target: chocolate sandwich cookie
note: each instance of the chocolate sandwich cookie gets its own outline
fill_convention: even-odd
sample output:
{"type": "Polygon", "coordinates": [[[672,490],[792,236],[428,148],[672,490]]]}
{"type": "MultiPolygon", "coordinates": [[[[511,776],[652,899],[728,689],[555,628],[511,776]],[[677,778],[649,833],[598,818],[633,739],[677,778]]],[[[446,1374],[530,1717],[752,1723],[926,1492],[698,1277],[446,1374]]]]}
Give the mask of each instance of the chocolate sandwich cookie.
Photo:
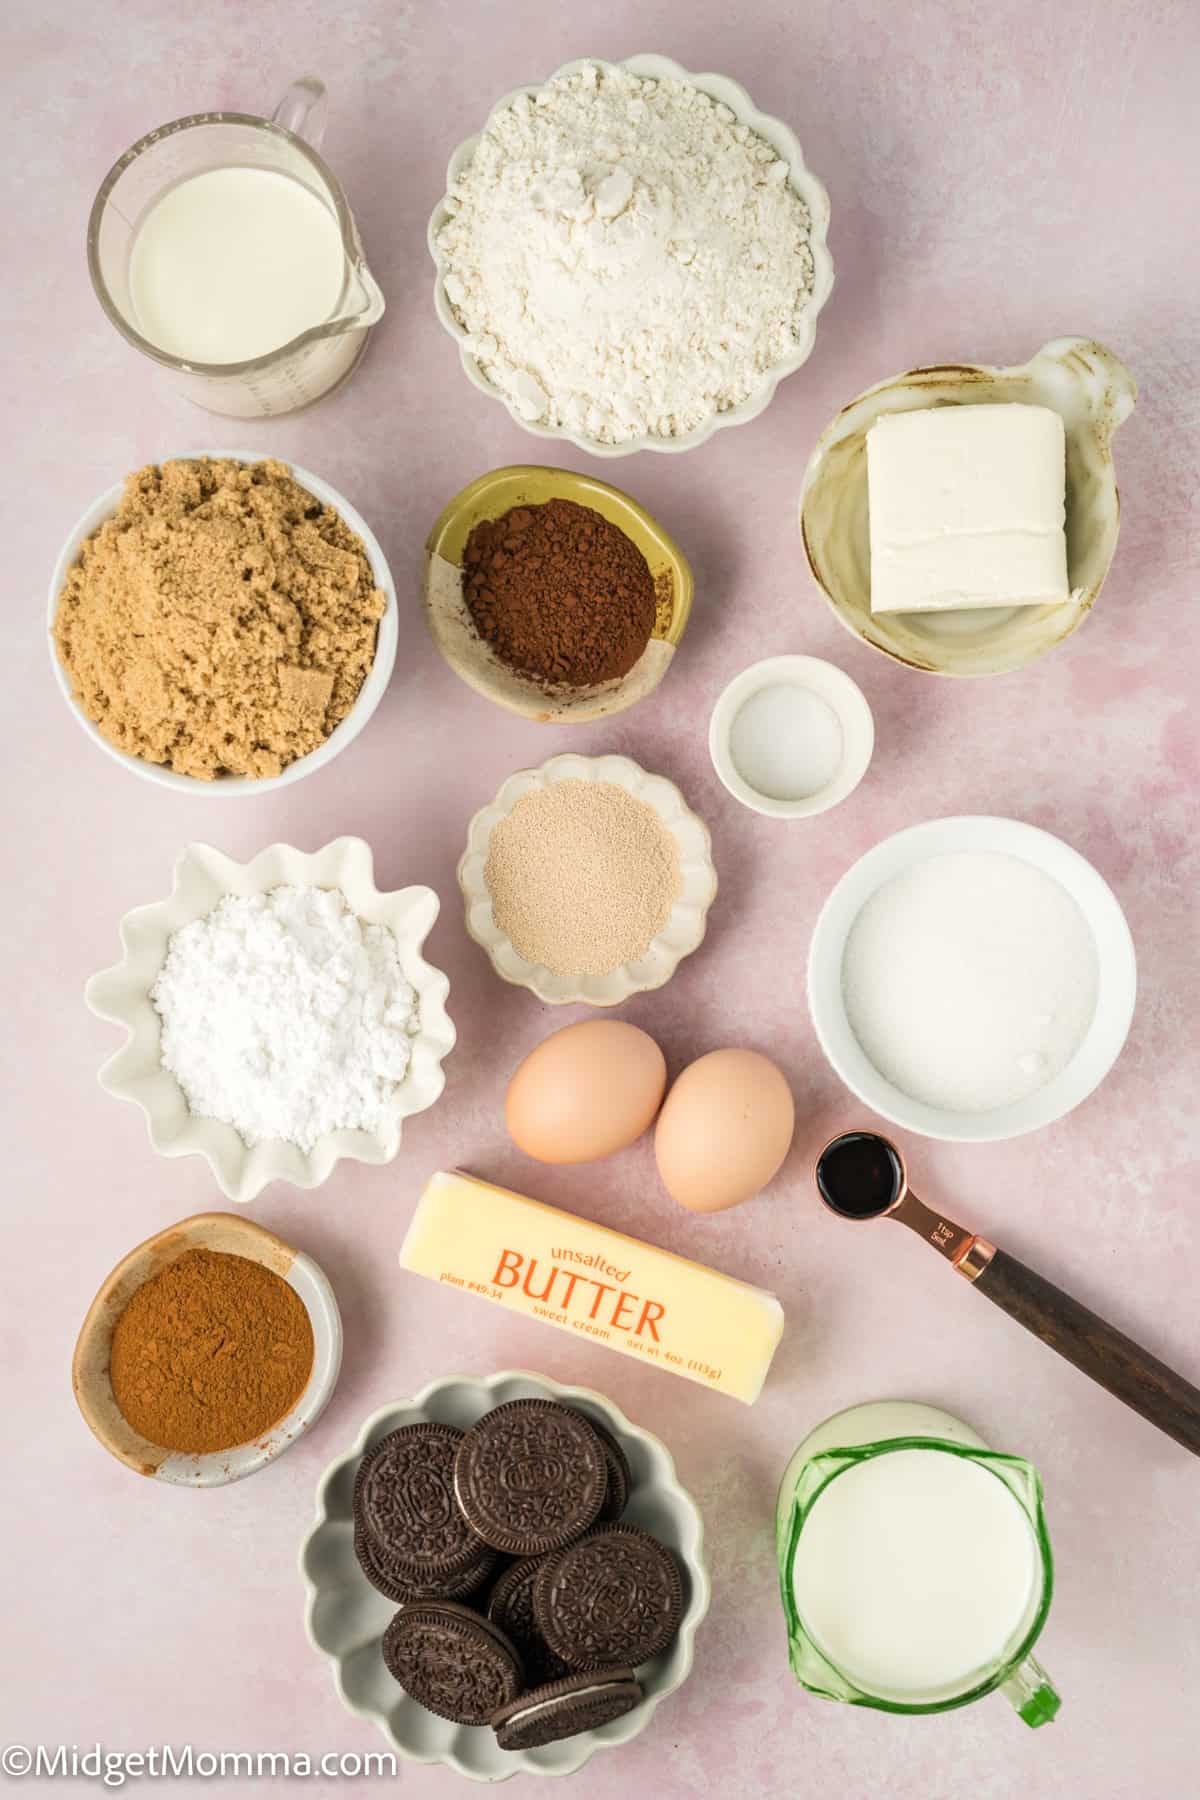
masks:
{"type": "Polygon", "coordinates": [[[598,1516],[608,1489],[608,1471],[602,1444],[588,1421],[567,1407],[551,1401],[531,1398],[511,1401],[484,1415],[462,1440],[454,1465],[454,1488],[460,1510],[477,1535],[494,1548],[519,1556],[536,1556],[561,1547],[582,1535],[598,1516]]]}
{"type": "Polygon", "coordinates": [[[465,1725],[487,1725],[499,1710],[517,1697],[524,1683],[518,1651],[498,1628],[467,1608],[452,1602],[417,1602],[403,1606],[390,1623],[381,1644],[385,1666],[407,1694],[441,1718],[465,1725]]]}
{"type": "Polygon", "coordinates": [[[635,1667],[664,1650],[676,1635],[683,1612],[682,1578],[673,1554],[645,1531],[629,1525],[617,1524],[597,1528],[577,1543],[546,1560],[535,1583],[533,1601],[536,1622],[550,1648],[574,1669],[588,1669],[620,1664],[635,1667]]]}
{"type": "Polygon", "coordinates": [[[455,1500],[454,1463],[464,1433],[446,1425],[430,1422],[401,1427],[390,1433],[363,1457],[357,1473],[354,1492],[354,1518],[387,1556],[393,1575],[417,1587],[438,1585],[478,1564],[484,1544],[462,1515],[455,1500]]]}
{"type": "Polygon", "coordinates": [[[500,1561],[498,1554],[481,1545],[477,1561],[458,1573],[427,1582],[415,1581],[405,1575],[405,1565],[382,1546],[366,1528],[361,1518],[356,1516],[354,1522],[354,1549],[359,1566],[369,1582],[381,1593],[397,1604],[418,1600],[441,1599],[463,1599],[474,1594],[490,1579],[500,1561]]]}
{"type": "Polygon", "coordinates": [[[535,1620],[533,1608],[533,1588],[542,1567],[543,1558],[528,1558],[511,1565],[494,1584],[488,1597],[486,1611],[488,1619],[498,1626],[513,1643],[519,1652],[528,1682],[533,1685],[545,1683],[569,1673],[567,1665],[553,1653],[545,1642],[535,1620]]]}
{"type": "Polygon", "coordinates": [[[614,1522],[622,1516],[628,1503],[632,1480],[629,1464],[621,1445],[608,1429],[598,1421],[588,1418],[588,1422],[598,1438],[605,1456],[608,1479],[605,1499],[597,1516],[597,1523],[614,1522]]]}
{"type": "Polygon", "coordinates": [[[631,1711],[644,1698],[644,1691],[630,1668],[616,1668],[576,1674],[529,1690],[498,1710],[491,1721],[501,1750],[516,1751],[533,1748],[596,1729],[631,1711]]]}

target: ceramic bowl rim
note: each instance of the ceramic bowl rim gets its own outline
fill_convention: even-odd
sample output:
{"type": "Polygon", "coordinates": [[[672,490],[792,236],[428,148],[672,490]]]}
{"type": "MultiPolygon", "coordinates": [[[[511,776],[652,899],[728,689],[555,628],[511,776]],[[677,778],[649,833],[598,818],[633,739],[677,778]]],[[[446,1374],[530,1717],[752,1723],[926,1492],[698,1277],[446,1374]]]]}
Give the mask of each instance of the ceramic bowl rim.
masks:
{"type": "Polygon", "coordinates": [[[317,1479],[314,1521],[301,1540],[298,1562],[305,1591],[305,1631],[311,1648],[333,1666],[338,1697],[350,1713],[374,1720],[405,1761],[451,1767],[469,1779],[500,1782],[518,1774],[534,1774],[547,1779],[577,1773],[597,1751],[629,1742],[648,1726],[660,1705],[683,1686],[694,1667],[695,1637],[709,1610],[713,1590],[705,1556],[704,1521],[699,1506],[679,1478],[671,1451],[653,1432],[632,1422],[618,1404],[591,1387],[562,1383],[533,1369],[515,1367],[480,1376],[457,1374],[432,1379],[409,1398],[395,1400],[375,1409],[362,1424],[350,1449],[331,1459],[317,1479]],[[550,1770],[526,1762],[526,1751],[512,1755],[513,1768],[491,1778],[470,1768],[452,1753],[423,1756],[398,1741],[373,1710],[355,1705],[346,1695],[340,1672],[341,1657],[318,1644],[312,1621],[322,1588],[308,1572],[308,1549],[330,1520],[326,1495],[344,1468],[361,1456],[375,1429],[398,1412],[428,1408],[433,1397],[448,1388],[482,1388],[497,1394],[514,1382],[532,1386],[549,1397],[563,1402],[582,1401],[598,1410],[618,1440],[633,1439],[647,1444],[663,1469],[657,1490],[666,1493],[688,1515],[693,1534],[692,1549],[677,1551],[687,1568],[691,1592],[677,1640],[682,1655],[678,1678],[660,1692],[647,1695],[637,1709],[603,1729],[612,1735],[599,1739],[596,1732],[584,1732],[571,1742],[578,1746],[580,1756],[569,1768],[550,1770]]]}
{"type": "Polygon", "coordinates": [[[867,772],[873,754],[875,731],[872,711],[859,685],[839,666],[824,659],[802,654],[784,654],[763,659],[744,668],[724,687],[711,713],[708,738],[710,755],[715,771],[725,788],[739,803],[764,816],[784,820],[816,817],[839,805],[853,793],[867,772]],[[836,714],[843,733],[843,755],[834,776],[824,787],[807,796],[791,800],[776,800],[754,789],[735,764],[731,749],[732,726],[740,709],[755,693],[775,684],[803,687],[825,701],[836,714]]]}
{"type": "MultiPolygon", "coordinates": [[[[468,827],[466,846],[457,866],[458,883],[464,900],[467,933],[486,951],[496,973],[509,984],[526,988],[548,1005],[584,1004],[598,1008],[616,1006],[636,994],[656,990],[670,980],[685,957],[698,949],[706,934],[708,914],[719,888],[711,847],[711,835],[705,821],[691,809],[677,785],[668,778],[651,773],[629,757],[614,753],[591,755],[567,752],[555,755],[538,766],[514,771],[501,785],[494,799],[474,814],[468,827]],[[491,916],[491,901],[483,873],[491,833],[526,792],[561,779],[612,780],[652,807],[655,789],[666,794],[688,828],[696,828],[701,851],[692,857],[667,818],[654,808],[679,845],[682,869],[694,868],[702,890],[690,909],[688,926],[677,945],[666,946],[668,954],[649,980],[638,975],[635,964],[629,961],[600,977],[561,977],[522,958],[491,916]],[[510,951],[515,965],[510,970],[500,959],[510,951]]],[[[670,922],[651,943],[647,955],[674,930],[670,922]]]]}
{"type": "MultiPolygon", "coordinates": [[[[124,1028],[127,1040],[99,1069],[99,1084],[116,1098],[134,1102],[142,1111],[153,1148],[166,1157],[198,1154],[206,1160],[223,1194],[237,1204],[249,1204],[270,1181],[280,1179],[305,1190],[322,1186],[342,1160],[382,1165],[393,1160],[401,1148],[403,1122],[436,1104],[446,1084],[442,1064],[456,1043],[456,1030],[446,1008],[449,978],[423,956],[424,943],[441,910],[436,891],[419,883],[384,891],[375,884],[373,853],[365,840],[344,835],[307,854],[281,842],[269,845],[243,863],[198,841],[187,844],[176,859],[170,895],[130,910],[120,921],[122,960],[91,976],[84,989],[85,1004],[95,1016],[124,1028]],[[166,940],[182,921],[182,888],[194,876],[217,885],[222,896],[231,892],[265,892],[286,882],[340,888],[361,917],[387,923],[387,914],[402,909],[415,916],[400,944],[406,974],[420,1001],[420,1028],[413,1040],[413,1059],[399,1091],[402,1098],[393,1140],[380,1133],[344,1130],[322,1134],[309,1152],[276,1138],[249,1149],[232,1126],[188,1113],[177,1130],[167,1135],[166,1098],[147,1091],[137,1068],[150,985],[135,974],[133,964],[148,930],[166,940]]],[[[172,1105],[182,1097],[177,1082],[160,1067],[172,1105]]]]}
{"type": "Polygon", "coordinates": [[[122,768],[156,785],[201,797],[224,799],[260,795],[292,785],[324,767],[349,746],[371,719],[388,687],[394,667],[399,637],[397,596],[393,577],[379,542],[364,519],[342,494],[322,477],[281,456],[244,450],[203,448],[165,454],[155,459],[155,467],[173,461],[230,460],[252,465],[270,460],[282,462],[296,481],[324,505],[335,509],[362,541],[377,586],[386,596],[386,610],[378,625],[374,659],[350,711],[318,748],[292,762],[277,777],[223,777],[209,782],[133,756],[110,742],[80,708],[58,654],[53,632],[59,601],[69,570],[78,562],[83,545],[116,511],[126,484],[121,480],[91,502],[68,533],[51,572],[47,607],[49,656],[57,687],[74,719],[91,742],[122,768]]]}
{"type": "MultiPolygon", "coordinates": [[[[262,1225],[241,1215],[206,1212],[190,1216],[160,1230],[127,1251],[101,1283],[81,1324],[72,1358],[72,1385],[81,1415],[98,1442],[112,1457],[138,1473],[174,1486],[197,1489],[224,1486],[253,1475],[293,1447],[316,1423],[334,1394],[343,1356],[343,1327],[336,1295],[326,1273],[316,1259],[262,1225]],[[162,1447],[146,1443],[143,1455],[119,1447],[106,1432],[91,1393],[97,1377],[87,1372],[88,1351],[99,1336],[110,1339],[116,1320],[104,1318],[108,1296],[137,1261],[152,1259],[156,1246],[180,1233],[195,1237],[197,1229],[229,1222],[239,1249],[227,1253],[248,1256],[270,1268],[269,1249],[288,1258],[288,1268],[281,1276],[299,1295],[309,1316],[314,1336],[314,1359],[309,1381],[294,1407],[258,1439],[217,1452],[195,1453],[167,1452],[155,1463],[162,1447]]],[[[160,1270],[148,1268],[129,1296],[160,1270]]],[[[178,1254],[184,1254],[190,1245],[183,1241],[178,1254]]]]}
{"type": "MultiPolygon", "coordinates": [[[[952,680],[972,680],[1020,672],[1066,641],[1088,617],[1111,570],[1120,528],[1120,499],[1110,445],[1112,435],[1134,407],[1137,391],[1132,375],[1118,357],[1091,337],[1063,335],[1044,342],[1025,362],[1006,365],[963,363],[918,365],[871,384],[840,407],[820,433],[806,462],[798,506],[798,528],[810,577],[842,629],[893,664],[921,674],[952,680]],[[821,574],[809,527],[808,506],[811,492],[821,474],[828,451],[851,434],[846,419],[876,397],[906,387],[922,387],[934,376],[943,378],[945,385],[969,389],[975,382],[1010,383],[1033,372],[1040,364],[1073,354],[1086,360],[1089,353],[1113,385],[1113,403],[1104,436],[1110,469],[1111,501],[1105,522],[1106,552],[1101,573],[1087,593],[1060,606],[1064,629],[1017,661],[998,669],[945,667],[933,662],[917,662],[864,633],[849,614],[839,593],[832,591],[821,574]]],[[[1069,437],[1071,424],[1064,418],[1069,437]]]]}
{"type": "MultiPolygon", "coordinates": [[[[661,639],[649,639],[669,647],[672,656],[664,662],[653,685],[621,700],[619,683],[611,684],[614,703],[605,705],[602,716],[590,714],[578,721],[569,714],[546,721],[563,728],[598,722],[596,717],[611,718],[649,698],[667,673],[690,618],[694,596],[694,574],[681,546],[652,513],[627,491],[589,472],[573,471],[546,464],[514,463],[490,469],[464,486],[442,509],[426,537],[424,549],[423,600],[427,624],[431,624],[430,577],[435,557],[441,557],[442,543],[459,518],[496,487],[518,478],[553,478],[556,496],[589,506],[597,489],[616,500],[634,516],[646,537],[655,544],[671,570],[673,591],[670,627],[661,639]]],[[[515,715],[528,718],[531,714],[490,683],[482,670],[453,660],[439,634],[431,633],[442,659],[458,678],[479,695],[515,715]]]]}
{"type": "Polygon", "coordinates": [[[994,1142],[1022,1136],[1059,1120],[1090,1096],[1113,1067],[1126,1041],[1136,1003],[1136,949],[1121,904],[1102,875],[1082,854],[1056,835],[1025,822],[992,815],[954,815],[921,822],[880,840],[853,863],[831,890],[814,926],[807,963],[808,1009],[821,1050],[833,1071],[856,1098],[886,1120],[916,1134],[945,1142],[994,1142]],[[974,1113],[949,1111],[919,1103],[891,1084],[870,1064],[850,1029],[842,999],[841,970],[847,937],[864,903],[886,880],[932,855],[963,850],[1000,852],[1019,857],[1059,882],[1078,903],[1096,943],[1099,973],[1096,1011],[1078,1051],[1058,1077],[1019,1103],[974,1113]]]}
{"type": "Polygon", "coordinates": [[[618,457],[644,450],[667,454],[685,452],[707,441],[718,430],[750,422],[767,409],[781,381],[800,370],[815,348],[817,320],[834,286],[834,265],[827,243],[831,207],[826,187],[807,165],[796,132],[779,118],[758,110],[745,87],[732,78],[715,72],[691,72],[669,56],[643,51],[615,62],[601,57],[577,57],[561,65],[541,81],[517,87],[494,101],[481,128],[458,145],[448,161],[445,190],[433,210],[425,237],[435,268],[434,303],[439,321],[458,348],[461,366],[474,387],[504,405],[515,423],[535,436],[560,440],[596,457],[618,457]],[[446,265],[436,239],[448,215],[447,202],[456,179],[469,162],[495,114],[522,96],[531,96],[553,80],[589,66],[609,71],[619,68],[648,79],[681,79],[730,109],[741,123],[761,136],[788,165],[790,183],[810,214],[809,243],[813,260],[813,287],[803,314],[804,339],[792,353],[764,373],[755,389],[740,404],[712,417],[695,430],[669,440],[646,433],[617,444],[600,443],[581,434],[523,419],[510,400],[488,379],[465,347],[463,330],[456,321],[445,290],[446,265]]]}

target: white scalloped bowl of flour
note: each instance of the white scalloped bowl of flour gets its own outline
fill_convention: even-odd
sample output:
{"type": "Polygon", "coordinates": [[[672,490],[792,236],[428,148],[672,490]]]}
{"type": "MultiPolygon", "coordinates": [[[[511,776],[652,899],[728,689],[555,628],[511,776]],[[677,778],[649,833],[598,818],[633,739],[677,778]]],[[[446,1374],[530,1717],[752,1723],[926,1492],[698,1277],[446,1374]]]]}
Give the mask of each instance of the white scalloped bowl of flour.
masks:
{"type": "Polygon", "coordinates": [[[446,976],[424,960],[420,950],[441,909],[437,893],[420,885],[382,893],[375,885],[371,848],[361,839],[343,836],[309,855],[282,843],[269,846],[247,863],[239,863],[204,844],[190,844],[178,857],[170,897],[134,910],[121,919],[122,962],[93,976],[84,991],[88,1007],[96,1016],[124,1027],[128,1041],[100,1070],[100,1085],[117,1098],[131,1101],[142,1108],[153,1147],[164,1156],[202,1155],[219,1185],[230,1201],[248,1203],[273,1179],[310,1189],[324,1182],[341,1159],[380,1165],[393,1159],[400,1148],[402,1121],[432,1106],[444,1090],[442,1063],[457,1038],[445,1004],[450,987],[446,976]],[[161,1017],[151,998],[173,934],[185,925],[207,917],[227,895],[260,895],[282,886],[338,889],[359,920],[388,927],[396,941],[401,973],[415,994],[416,1028],[412,1035],[408,1068],[390,1100],[385,1124],[378,1130],[339,1129],[321,1134],[306,1154],[296,1143],[273,1137],[249,1146],[234,1125],[192,1113],[180,1084],[161,1060],[161,1017]]]}
{"type": "Polygon", "coordinates": [[[645,52],[614,63],[596,57],[576,59],[558,68],[545,81],[513,90],[495,102],[481,131],[461,143],[449,159],[445,194],[434,209],[427,231],[428,248],[436,267],[435,308],[441,324],[458,346],[462,368],[476,389],[503,403],[516,423],[535,436],[566,441],[595,456],[616,457],[647,449],[672,454],[698,447],[721,428],[748,423],[767,408],[780,381],[799,370],[814,349],[817,319],[833,288],[834,268],[827,241],[831,205],[826,188],[807,167],[797,135],[779,119],[759,111],[742,85],[719,73],[692,73],[669,57],[645,52]],[[492,380],[469,347],[469,336],[447,293],[447,261],[437,239],[452,214],[451,193],[495,116],[523,96],[534,96],[549,82],[589,66],[604,71],[622,70],[647,79],[684,81],[734,113],[736,122],[759,135],[788,167],[788,184],[808,208],[809,242],[813,265],[811,291],[800,317],[793,351],[761,374],[751,391],[737,404],[711,415],[697,428],[673,437],[644,433],[613,443],[524,417],[512,398],[492,380]]]}

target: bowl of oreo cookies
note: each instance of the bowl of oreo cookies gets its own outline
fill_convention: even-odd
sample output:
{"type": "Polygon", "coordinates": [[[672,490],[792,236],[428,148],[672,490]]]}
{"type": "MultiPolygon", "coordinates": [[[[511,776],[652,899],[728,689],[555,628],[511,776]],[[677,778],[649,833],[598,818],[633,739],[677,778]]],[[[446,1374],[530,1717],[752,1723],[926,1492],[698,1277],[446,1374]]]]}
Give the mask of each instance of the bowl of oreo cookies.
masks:
{"type": "Polygon", "coordinates": [[[445,1764],[474,1779],[496,1781],[517,1773],[572,1774],[599,1749],[628,1741],[647,1725],[658,1704],[681,1685],[691,1668],[694,1636],[710,1602],[699,1511],[678,1481],[669,1451],[598,1394],[510,1370],[487,1378],[449,1377],[371,1416],[353,1448],[330,1465],[318,1486],[316,1522],[301,1551],[310,1642],[332,1662],[337,1690],[349,1710],[374,1719],[398,1753],[417,1762],[445,1764]]]}

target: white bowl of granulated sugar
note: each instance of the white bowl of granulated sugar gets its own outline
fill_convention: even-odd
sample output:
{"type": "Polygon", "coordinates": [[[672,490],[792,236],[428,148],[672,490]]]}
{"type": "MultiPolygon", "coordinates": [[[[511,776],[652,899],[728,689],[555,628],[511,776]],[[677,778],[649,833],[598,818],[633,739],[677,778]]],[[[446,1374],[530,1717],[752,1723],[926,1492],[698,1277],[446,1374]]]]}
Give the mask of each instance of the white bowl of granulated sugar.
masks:
{"type": "Polygon", "coordinates": [[[430,219],[427,241],[436,267],[435,308],[473,385],[504,404],[516,422],[539,437],[562,438],[599,457],[694,448],[719,428],[749,422],[767,407],[780,380],[800,369],[814,348],[817,317],[833,286],[827,190],[805,165],[799,140],[783,122],[757,110],[744,88],[724,75],[691,73],[668,57],[642,53],[615,64],[594,58],[567,63],[541,84],[520,88],[497,101],[480,132],[457,147],[447,169],[447,190],[430,219]]]}
{"type": "Polygon", "coordinates": [[[364,841],[346,836],[310,855],[277,843],[242,865],[206,845],[192,844],[178,858],[171,897],[134,910],[121,921],[123,961],[91,978],[85,996],[91,1012],[126,1029],[128,1041],[99,1071],[103,1088],[142,1107],[154,1148],[166,1156],[202,1155],[228,1199],[248,1203],[273,1179],[308,1189],[323,1183],[340,1159],[382,1164],[398,1154],[403,1120],[434,1105],[445,1085],[441,1063],[456,1041],[446,1007],[449,979],[422,958],[422,946],[439,913],[438,895],[422,885],[381,893],[375,885],[371,850],[364,841]]]}
{"type": "Polygon", "coordinates": [[[858,860],[833,888],[814,926],[808,961],[808,1002],[818,1042],[837,1075],[858,1098],[882,1117],[923,1136],[948,1141],[992,1141],[1021,1136],[1059,1119],[1093,1093],[1119,1056],[1132,1020],[1136,995],[1136,951],[1120,903],[1100,874],[1082,855],[1056,836],[1022,821],[986,816],[957,816],[927,821],[885,838],[858,860]]]}

